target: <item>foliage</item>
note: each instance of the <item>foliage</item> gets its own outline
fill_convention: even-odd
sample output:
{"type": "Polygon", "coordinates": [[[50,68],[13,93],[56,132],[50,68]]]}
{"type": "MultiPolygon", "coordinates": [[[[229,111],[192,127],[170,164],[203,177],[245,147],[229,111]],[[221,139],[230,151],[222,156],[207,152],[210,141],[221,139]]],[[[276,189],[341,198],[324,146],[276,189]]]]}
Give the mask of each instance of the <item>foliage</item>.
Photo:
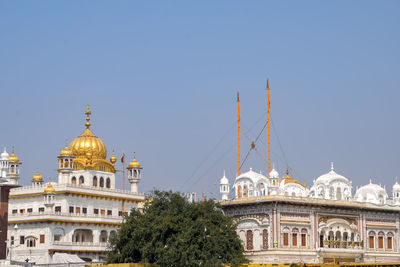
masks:
{"type": "Polygon", "coordinates": [[[115,237],[110,241],[110,251],[108,255],[108,263],[134,262],[153,263],[158,266],[220,266],[226,262],[234,266],[247,262],[243,254],[242,244],[235,231],[236,227],[231,218],[223,215],[220,205],[211,200],[200,203],[190,203],[177,193],[154,191],[152,195],[152,201],[145,204],[142,214],[134,209],[128,216],[115,237]]]}

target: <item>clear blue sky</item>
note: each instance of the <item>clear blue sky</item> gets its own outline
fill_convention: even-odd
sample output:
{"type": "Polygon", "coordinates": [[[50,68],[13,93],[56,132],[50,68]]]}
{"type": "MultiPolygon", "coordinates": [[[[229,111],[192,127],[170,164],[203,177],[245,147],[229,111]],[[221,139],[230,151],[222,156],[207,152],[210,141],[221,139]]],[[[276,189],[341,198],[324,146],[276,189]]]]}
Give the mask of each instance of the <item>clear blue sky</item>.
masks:
{"type": "MultiPolygon", "coordinates": [[[[270,77],[272,107],[271,112],[276,131],[272,131],[272,159],[281,175],[289,164],[294,177],[310,185],[315,178],[329,170],[330,162],[334,161],[336,170],[350,179],[355,186],[367,183],[370,178],[391,188],[396,176],[400,176],[399,104],[400,50],[400,2],[393,1],[0,1],[0,63],[1,115],[0,146],[14,147],[22,162],[21,183],[28,185],[37,167],[45,178],[56,180],[57,156],[67,138],[71,140],[83,132],[85,104],[92,104],[92,131],[104,141],[110,154],[114,148],[120,158],[121,151],[126,150],[132,160],[134,150],[144,168],[139,190],[147,191],[153,188],[200,192],[203,188],[209,197],[219,197],[217,185],[224,169],[232,184],[236,171],[236,91],[240,90],[243,128],[252,139],[262,126],[266,107],[265,78],[270,77]],[[278,145],[277,132],[283,149],[278,145]]],[[[265,171],[267,167],[256,153],[252,153],[244,167],[265,171]]],[[[266,135],[262,134],[258,149],[266,155],[266,135]]],[[[242,135],[242,155],[248,151],[249,143],[242,135]]]]}

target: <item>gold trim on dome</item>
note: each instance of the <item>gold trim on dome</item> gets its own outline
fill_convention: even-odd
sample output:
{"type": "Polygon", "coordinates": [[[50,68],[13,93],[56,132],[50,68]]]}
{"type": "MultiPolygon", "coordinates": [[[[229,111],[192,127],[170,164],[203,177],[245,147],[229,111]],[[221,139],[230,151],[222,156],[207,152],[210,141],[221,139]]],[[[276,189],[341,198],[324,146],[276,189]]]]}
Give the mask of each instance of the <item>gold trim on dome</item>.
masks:
{"type": "Polygon", "coordinates": [[[77,170],[96,170],[110,172],[115,173],[116,171],[114,166],[111,162],[106,160],[107,154],[107,150],[105,145],[101,139],[94,135],[90,128],[90,118],[91,112],[88,105],[85,113],[86,117],[85,130],[81,135],[72,141],[69,147],[75,157],[74,160],[74,168],[77,170]]]}
{"type": "Polygon", "coordinates": [[[289,173],[288,169],[286,172],[286,176],[285,177],[281,179],[279,183],[284,182],[286,183],[284,184],[291,183],[295,183],[301,185],[302,187],[306,187],[305,184],[304,184],[297,180],[292,178],[289,174],[289,173]]]}
{"type": "Polygon", "coordinates": [[[41,175],[37,172],[36,173],[33,177],[32,180],[36,182],[40,182],[44,180],[43,179],[41,175]]]}
{"type": "Polygon", "coordinates": [[[55,193],[56,190],[55,190],[53,186],[49,183],[46,188],[45,187],[44,193],[48,194],[51,193],[55,193]]]}
{"type": "Polygon", "coordinates": [[[139,162],[137,161],[135,157],[135,152],[134,155],[134,159],[129,163],[128,167],[136,168],[140,168],[141,166],[139,162]]]}

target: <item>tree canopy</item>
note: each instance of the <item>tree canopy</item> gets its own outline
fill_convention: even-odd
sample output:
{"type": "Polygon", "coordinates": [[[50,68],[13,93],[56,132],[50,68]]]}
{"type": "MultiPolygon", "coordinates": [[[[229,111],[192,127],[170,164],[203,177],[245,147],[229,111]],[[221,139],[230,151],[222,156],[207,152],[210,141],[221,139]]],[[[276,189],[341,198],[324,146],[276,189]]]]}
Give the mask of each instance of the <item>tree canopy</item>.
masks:
{"type": "Polygon", "coordinates": [[[236,226],[231,218],[224,215],[219,204],[211,200],[199,203],[190,203],[178,193],[154,191],[150,201],[146,203],[142,212],[132,210],[130,215],[126,217],[117,234],[110,242],[110,250],[108,254],[108,263],[134,262],[153,263],[158,266],[220,266],[227,263],[233,266],[247,262],[243,254],[243,247],[239,238],[236,233],[236,226]]]}

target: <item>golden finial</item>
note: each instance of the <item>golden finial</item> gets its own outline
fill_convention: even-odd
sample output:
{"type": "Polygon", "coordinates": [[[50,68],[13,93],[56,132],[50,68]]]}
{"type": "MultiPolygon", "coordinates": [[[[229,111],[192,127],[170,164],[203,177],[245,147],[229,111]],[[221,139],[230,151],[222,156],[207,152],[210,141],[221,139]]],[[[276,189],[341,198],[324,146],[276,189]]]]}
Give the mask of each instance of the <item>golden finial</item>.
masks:
{"type": "Polygon", "coordinates": [[[86,121],[85,125],[87,128],[88,130],[91,124],[90,123],[90,119],[91,111],[89,109],[89,104],[87,104],[87,109],[85,113],[86,117],[86,121]]]}

